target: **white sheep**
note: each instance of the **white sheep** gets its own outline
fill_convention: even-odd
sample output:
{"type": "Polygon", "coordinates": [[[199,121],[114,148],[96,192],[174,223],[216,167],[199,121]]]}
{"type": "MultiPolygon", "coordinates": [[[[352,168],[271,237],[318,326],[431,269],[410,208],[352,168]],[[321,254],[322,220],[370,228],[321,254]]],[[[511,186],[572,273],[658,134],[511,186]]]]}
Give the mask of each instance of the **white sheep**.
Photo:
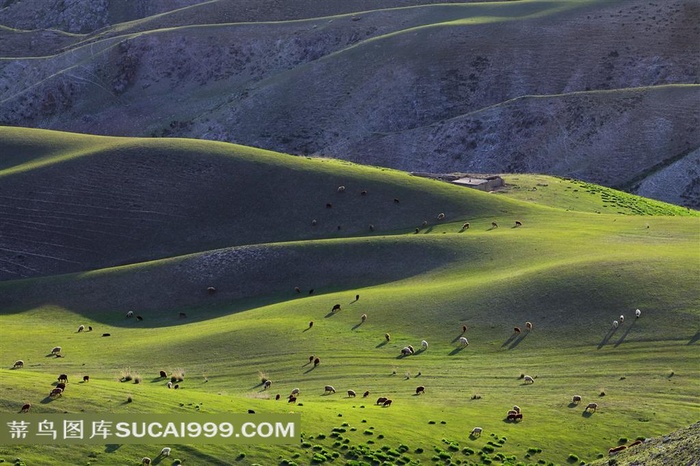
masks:
{"type": "Polygon", "coordinates": [[[521,411],[520,407],[516,405],[513,406],[513,411],[517,412],[515,413],[520,413],[521,411]]]}
{"type": "Polygon", "coordinates": [[[18,360],[14,362],[13,369],[23,368],[24,364],[24,361],[22,360],[18,360]]]}
{"type": "Polygon", "coordinates": [[[84,325],[80,325],[77,330],[78,333],[84,331],[85,327],[84,325]]]}
{"type": "Polygon", "coordinates": [[[133,317],[134,316],[134,312],[133,311],[129,311],[126,313],[126,317],[129,318],[133,317]]]}
{"type": "Polygon", "coordinates": [[[598,406],[597,403],[589,403],[585,409],[584,412],[588,412],[589,410],[596,411],[598,406]]]}
{"type": "Polygon", "coordinates": [[[51,354],[56,354],[60,353],[62,349],[61,346],[57,346],[53,348],[52,347],[51,354]]]}
{"type": "Polygon", "coordinates": [[[421,343],[422,348],[424,349],[428,349],[428,342],[426,340],[422,340],[421,343]]]}
{"type": "Polygon", "coordinates": [[[161,451],[160,455],[163,456],[167,457],[170,456],[171,450],[171,448],[169,447],[164,447],[161,451]]]}
{"type": "Polygon", "coordinates": [[[620,323],[616,320],[614,320],[612,324],[613,328],[618,328],[619,324],[620,323]]]}
{"type": "Polygon", "coordinates": [[[533,329],[533,324],[530,322],[526,322],[525,325],[527,330],[530,331],[533,329]]]}
{"type": "Polygon", "coordinates": [[[298,395],[300,393],[300,389],[299,388],[295,388],[291,391],[291,395],[298,395]]]}
{"type": "Polygon", "coordinates": [[[170,380],[167,384],[167,388],[170,389],[172,388],[173,384],[170,380]]]}
{"type": "Polygon", "coordinates": [[[437,220],[444,220],[445,218],[445,214],[443,213],[439,213],[437,217],[437,220]]]}
{"type": "Polygon", "coordinates": [[[466,337],[460,337],[459,340],[460,345],[464,347],[468,346],[469,344],[469,343],[466,337]]]}
{"type": "Polygon", "coordinates": [[[324,388],[324,393],[336,393],[336,391],[334,387],[330,385],[326,385],[324,388]]]}
{"type": "Polygon", "coordinates": [[[340,193],[345,192],[346,188],[344,185],[342,185],[337,188],[337,192],[340,193]]]}
{"type": "Polygon", "coordinates": [[[572,398],[572,403],[577,404],[581,402],[582,401],[582,397],[579,395],[574,395],[572,398]]]}
{"type": "Polygon", "coordinates": [[[636,309],[635,314],[636,318],[639,318],[641,315],[641,311],[640,309],[636,309]]]}
{"type": "Polygon", "coordinates": [[[364,322],[366,321],[367,317],[367,315],[366,314],[362,314],[361,317],[361,322],[365,323],[364,322]]]}
{"type": "Polygon", "coordinates": [[[623,323],[624,321],[624,315],[620,315],[619,320],[620,323],[623,323]]]}
{"type": "Polygon", "coordinates": [[[483,429],[482,427],[474,427],[471,432],[470,435],[473,436],[481,436],[483,429]]]}
{"type": "Polygon", "coordinates": [[[530,384],[534,383],[534,378],[528,375],[525,375],[524,378],[524,383],[530,383],[530,384]]]}
{"type": "Polygon", "coordinates": [[[412,354],[414,353],[410,347],[405,347],[401,349],[401,354],[405,356],[412,354]]]}
{"type": "Polygon", "coordinates": [[[141,461],[141,464],[144,465],[151,465],[152,459],[148,457],[143,457],[141,461]]]}

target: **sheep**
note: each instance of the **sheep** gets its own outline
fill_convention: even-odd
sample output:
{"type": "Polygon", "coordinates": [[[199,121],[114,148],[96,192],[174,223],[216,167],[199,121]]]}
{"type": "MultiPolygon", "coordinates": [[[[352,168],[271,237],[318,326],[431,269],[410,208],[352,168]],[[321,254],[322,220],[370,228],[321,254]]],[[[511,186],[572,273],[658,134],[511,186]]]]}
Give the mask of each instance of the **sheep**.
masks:
{"type": "Polygon", "coordinates": [[[54,388],[58,388],[64,390],[66,389],[66,384],[64,383],[57,383],[56,387],[54,388]]]}
{"type": "Polygon", "coordinates": [[[425,392],[425,387],[423,386],[418,386],[415,391],[416,395],[424,394],[425,392]]]}
{"type": "Polygon", "coordinates": [[[167,388],[170,389],[172,388],[173,384],[173,383],[169,381],[167,384],[167,388]]]}
{"type": "Polygon", "coordinates": [[[520,334],[521,333],[521,329],[518,327],[514,327],[513,331],[515,335],[516,334],[520,334]]]}
{"type": "Polygon", "coordinates": [[[437,217],[437,220],[444,220],[445,218],[445,214],[443,213],[439,213],[437,217]]]}
{"type": "Polygon", "coordinates": [[[614,320],[612,324],[612,327],[616,329],[617,327],[618,329],[619,324],[620,323],[616,320],[614,320]]]}
{"type": "Polygon", "coordinates": [[[582,397],[579,395],[574,395],[572,398],[572,403],[574,404],[578,404],[582,401],[582,397]]]}
{"type": "Polygon", "coordinates": [[[294,287],[294,291],[298,294],[301,293],[301,289],[298,287],[294,287]]]}
{"type": "Polygon", "coordinates": [[[187,318],[187,314],[183,312],[179,312],[179,317],[180,319],[187,318]]]}
{"type": "Polygon", "coordinates": [[[90,378],[89,375],[84,375],[83,378],[83,382],[89,382],[90,378]]]}
{"type": "Polygon", "coordinates": [[[31,408],[31,403],[25,403],[21,408],[20,413],[28,413],[31,408]]]}
{"type": "Polygon", "coordinates": [[[363,398],[367,398],[370,394],[370,391],[365,391],[363,395],[363,398]]]}
{"type": "Polygon", "coordinates": [[[620,315],[619,320],[620,323],[623,323],[624,321],[624,315],[620,315]]]}
{"type": "Polygon", "coordinates": [[[524,379],[524,383],[529,384],[535,383],[534,382],[534,378],[528,375],[525,375],[523,379],[524,379]]]}
{"type": "Polygon", "coordinates": [[[288,399],[288,403],[296,403],[297,399],[298,398],[293,395],[289,395],[288,399]]]}
{"type": "Polygon", "coordinates": [[[318,366],[320,363],[320,358],[316,357],[314,360],[314,367],[318,366]]]}
{"type": "Polygon", "coordinates": [[[85,328],[85,326],[84,325],[80,325],[77,330],[78,333],[83,332],[85,328]]]}
{"type": "Polygon", "coordinates": [[[478,436],[482,436],[481,435],[483,431],[482,427],[474,427],[469,435],[474,437],[478,436]]]}
{"type": "Polygon", "coordinates": [[[469,345],[468,339],[465,337],[460,337],[459,340],[460,346],[465,347],[469,345]]]}
{"type": "Polygon", "coordinates": [[[596,403],[589,403],[586,407],[584,411],[584,412],[588,412],[589,410],[589,409],[593,411],[597,411],[598,404],[596,403]]]}
{"type": "Polygon", "coordinates": [[[67,375],[65,374],[60,374],[57,379],[59,383],[62,382],[67,383],[68,381],[67,375]]]}
{"type": "Polygon", "coordinates": [[[169,447],[165,447],[161,450],[160,455],[162,456],[169,457],[171,453],[171,448],[169,447]]]}
{"type": "Polygon", "coordinates": [[[324,388],[324,392],[325,394],[332,393],[336,393],[336,391],[334,387],[330,385],[326,385],[324,388]]]}
{"type": "Polygon", "coordinates": [[[462,333],[465,333],[468,329],[467,325],[462,325],[462,333]]]}
{"type": "Polygon", "coordinates": [[[279,400],[281,397],[281,395],[280,394],[276,394],[275,399],[275,400],[279,400]]]}
{"type": "Polygon", "coordinates": [[[159,376],[162,378],[166,378],[167,376],[167,375],[166,371],[162,370],[159,371],[159,376]]]}
{"type": "Polygon", "coordinates": [[[51,354],[55,354],[53,355],[60,353],[62,349],[61,346],[56,346],[51,350],[51,354]]]}
{"type": "Polygon", "coordinates": [[[263,389],[266,390],[270,387],[272,383],[271,380],[266,380],[263,384],[263,389]]]}
{"type": "Polygon", "coordinates": [[[517,221],[516,219],[515,224],[515,226],[518,227],[522,226],[522,222],[521,221],[517,221]]]}
{"type": "Polygon", "coordinates": [[[346,189],[344,185],[342,185],[338,187],[337,190],[338,193],[342,193],[345,192],[346,189]]]}
{"type": "Polygon", "coordinates": [[[495,221],[491,223],[493,229],[494,228],[498,228],[498,225],[495,221]]]}
{"type": "Polygon", "coordinates": [[[639,318],[641,315],[641,311],[640,309],[636,309],[635,314],[636,318],[639,318]]]}
{"type": "Polygon", "coordinates": [[[24,361],[22,360],[18,360],[14,362],[13,369],[23,368],[24,366],[24,361]]]}
{"type": "Polygon", "coordinates": [[[367,316],[366,314],[362,314],[361,317],[361,323],[363,323],[367,320],[367,316]]]}
{"type": "Polygon", "coordinates": [[[512,409],[514,411],[517,413],[520,413],[521,411],[520,407],[516,405],[514,405],[512,409]]]}
{"type": "Polygon", "coordinates": [[[126,318],[130,318],[134,316],[134,312],[132,311],[128,311],[126,314],[126,318]]]}
{"type": "Polygon", "coordinates": [[[385,336],[385,341],[389,342],[391,338],[390,334],[389,333],[385,333],[384,338],[385,336]]]}
{"type": "Polygon", "coordinates": [[[93,327],[92,326],[88,326],[88,331],[93,331],[93,327]]]}
{"type": "Polygon", "coordinates": [[[470,228],[470,223],[467,222],[463,224],[462,229],[462,230],[466,230],[470,228]]]}
{"type": "Polygon", "coordinates": [[[528,331],[532,331],[533,327],[533,324],[530,322],[526,322],[525,326],[528,331]]]}
{"type": "Polygon", "coordinates": [[[339,304],[335,304],[332,308],[331,312],[341,311],[341,305],[339,304]]]}
{"type": "Polygon", "coordinates": [[[392,400],[391,399],[387,399],[387,400],[383,402],[382,406],[384,407],[388,407],[392,404],[392,400]]]}
{"type": "Polygon", "coordinates": [[[373,224],[369,224],[369,231],[373,232],[375,229],[374,225],[373,224]]]}
{"type": "Polygon", "coordinates": [[[143,457],[141,463],[142,461],[142,465],[151,465],[151,458],[147,457],[143,457]]]}
{"type": "Polygon", "coordinates": [[[143,319],[143,317],[139,315],[137,315],[136,318],[137,321],[142,321],[143,319]]]}
{"type": "Polygon", "coordinates": [[[515,421],[518,414],[517,412],[513,410],[509,410],[507,413],[506,420],[509,421],[515,421]]]}
{"type": "Polygon", "coordinates": [[[369,193],[365,190],[364,190],[360,192],[360,195],[365,196],[369,193]]]}
{"type": "Polygon", "coordinates": [[[216,293],[216,288],[212,286],[208,286],[210,287],[207,287],[207,293],[210,295],[212,295],[216,293]]]}
{"type": "Polygon", "coordinates": [[[356,397],[356,392],[353,390],[349,390],[347,391],[348,397],[354,397],[352,398],[356,397]]]}
{"type": "Polygon", "coordinates": [[[308,325],[308,327],[309,329],[313,327],[314,323],[314,321],[310,321],[308,325]]]}
{"type": "Polygon", "coordinates": [[[413,353],[412,352],[409,347],[405,347],[401,349],[401,355],[403,356],[407,356],[413,353]]]}
{"type": "Polygon", "coordinates": [[[523,414],[521,413],[517,413],[514,417],[513,421],[518,421],[523,419],[523,414]]]}
{"type": "Polygon", "coordinates": [[[57,388],[52,389],[50,393],[49,392],[49,397],[54,398],[60,396],[62,396],[63,390],[63,389],[57,387],[57,388]]]}
{"type": "Polygon", "coordinates": [[[300,389],[299,388],[295,388],[291,391],[291,395],[298,395],[300,393],[300,389]]]}
{"type": "Polygon", "coordinates": [[[420,231],[420,229],[416,227],[415,230],[415,234],[418,234],[420,231]]]}
{"type": "Polygon", "coordinates": [[[426,340],[422,340],[421,343],[422,348],[425,350],[429,349],[428,348],[428,342],[426,340]]]}
{"type": "Polygon", "coordinates": [[[377,405],[383,404],[387,399],[386,397],[379,397],[376,402],[377,405]]]}
{"type": "Polygon", "coordinates": [[[359,301],[360,297],[360,295],[358,294],[356,294],[355,299],[355,301],[359,301]]]}
{"type": "Polygon", "coordinates": [[[399,204],[400,203],[400,199],[398,198],[394,198],[393,201],[395,204],[399,204]]]}

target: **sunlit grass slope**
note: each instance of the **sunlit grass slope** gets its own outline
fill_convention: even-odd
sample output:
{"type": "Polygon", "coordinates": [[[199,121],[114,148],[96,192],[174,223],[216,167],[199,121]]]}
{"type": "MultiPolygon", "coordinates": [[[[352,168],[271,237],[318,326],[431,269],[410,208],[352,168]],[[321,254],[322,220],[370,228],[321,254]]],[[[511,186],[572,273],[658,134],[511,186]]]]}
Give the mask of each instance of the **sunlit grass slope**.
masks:
{"type": "MultiPolygon", "coordinates": [[[[52,168],[72,180],[74,172],[106,177],[86,168],[100,160],[103,169],[118,159],[122,172],[132,173],[132,166],[152,167],[150,159],[168,160],[172,167],[150,173],[183,211],[204,206],[216,190],[199,179],[201,194],[182,177],[167,183],[183,164],[212,164],[211,176],[224,167],[237,183],[239,170],[277,184],[239,190],[235,202],[220,202],[209,213],[234,209],[237,204],[258,206],[245,229],[226,213],[217,218],[233,232],[213,251],[204,231],[216,223],[201,216],[188,254],[175,255],[173,244],[190,231],[184,214],[159,241],[166,256],[152,261],[0,282],[1,411],[14,412],[30,401],[34,412],[246,412],[302,412],[303,443],[291,446],[193,446],[173,444],[173,456],[160,462],[169,465],[176,458],[195,465],[372,464],[493,464],[574,464],[596,460],[623,441],[662,435],[697,421],[700,325],[700,220],[696,212],[634,198],[575,181],[526,175],[505,176],[509,189],[489,194],[391,171],[320,160],[301,159],[219,144],[200,145],[191,141],[98,140],[106,149],[18,172],[1,174],[3,197],[9,203],[5,182],[52,168]],[[67,373],[71,381],[64,396],[51,402],[45,398],[59,373],[67,373]],[[185,373],[180,390],[168,390],[158,371],[185,373]],[[505,413],[517,404],[525,415],[521,423],[504,422],[505,413]],[[335,215],[328,230],[314,231],[309,219],[326,222],[324,215],[335,215]],[[284,397],[295,387],[302,389],[298,405],[288,405],[284,397]],[[424,338],[429,348],[400,358],[401,347],[419,347],[424,338]],[[395,400],[389,409],[373,405],[379,395],[395,400]],[[55,345],[62,345],[64,358],[46,356],[55,345]],[[294,179],[281,197],[275,191],[285,179],[294,179]],[[356,217],[357,230],[334,224],[356,217]],[[587,402],[598,402],[597,413],[584,415],[587,402]],[[474,426],[484,427],[482,438],[468,437],[474,426]],[[602,207],[624,197],[629,207],[602,207]],[[325,384],[335,385],[337,394],[323,396],[325,384]],[[458,346],[464,324],[469,347],[458,346]],[[569,404],[574,393],[583,396],[583,405],[569,404]],[[26,361],[23,369],[9,369],[17,358],[26,361]],[[317,368],[308,364],[310,354],[322,359],[317,368]],[[271,389],[262,390],[261,377],[272,379],[271,389]],[[370,397],[347,398],[348,388],[370,397]],[[523,384],[524,374],[534,376],[535,384],[523,384]],[[128,372],[141,382],[119,380],[128,372]],[[415,396],[416,386],[425,385],[425,395],[415,396]],[[626,319],[616,329],[612,325],[623,313],[626,319]],[[132,310],[144,320],[125,317],[132,310]],[[77,333],[79,325],[94,329],[77,333]]],[[[161,446],[110,446],[77,448],[0,446],[0,460],[22,459],[28,464],[137,464],[144,455],[156,456],[161,446]]],[[[123,258],[106,240],[99,250],[123,258]]],[[[42,190],[56,189],[48,180],[42,190]]]]}

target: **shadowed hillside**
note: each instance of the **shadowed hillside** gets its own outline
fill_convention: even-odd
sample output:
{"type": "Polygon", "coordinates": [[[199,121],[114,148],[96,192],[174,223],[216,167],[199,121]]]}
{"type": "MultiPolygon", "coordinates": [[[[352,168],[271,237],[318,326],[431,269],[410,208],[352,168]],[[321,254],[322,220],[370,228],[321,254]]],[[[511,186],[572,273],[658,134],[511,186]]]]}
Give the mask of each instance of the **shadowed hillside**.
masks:
{"type": "Polygon", "coordinates": [[[2,29],[5,61],[0,62],[0,125],[40,127],[108,135],[192,137],[228,141],[297,155],[315,154],[412,171],[541,172],[574,177],[643,193],[667,201],[695,207],[699,206],[697,159],[692,154],[700,145],[698,57],[700,6],[689,0],[654,3],[641,0],[607,1],[539,1],[448,3],[395,1],[389,2],[295,2],[293,7],[283,2],[181,2],[171,6],[136,3],[117,12],[113,4],[92,4],[97,20],[92,27],[71,26],[55,15],[26,15],[27,2],[15,2],[3,10],[0,19],[7,26],[82,31],[82,35],[43,30],[29,31],[2,29]]]}

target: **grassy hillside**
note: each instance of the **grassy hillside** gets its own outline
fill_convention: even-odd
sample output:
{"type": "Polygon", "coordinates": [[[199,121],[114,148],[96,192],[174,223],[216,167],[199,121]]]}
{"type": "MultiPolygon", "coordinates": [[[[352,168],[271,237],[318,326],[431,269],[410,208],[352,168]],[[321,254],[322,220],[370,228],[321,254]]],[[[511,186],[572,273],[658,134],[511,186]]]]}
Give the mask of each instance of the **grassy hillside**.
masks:
{"type": "Polygon", "coordinates": [[[47,0],[12,2],[0,12],[0,23],[23,29],[0,28],[4,45],[0,60],[0,124],[124,136],[191,137],[232,142],[298,155],[314,154],[410,171],[543,172],[651,194],[667,201],[694,207],[700,205],[695,151],[698,147],[698,55],[690,44],[698,43],[700,11],[693,0],[672,0],[657,4],[643,0],[544,0],[452,2],[397,0],[378,2],[298,1],[293,5],[277,1],[190,1],[111,4],[80,1],[40,9],[47,0]],[[670,176],[673,189],[652,189],[670,176]],[[83,34],[61,33],[49,27],[83,34]]]}
{"type": "MultiPolygon", "coordinates": [[[[605,457],[610,446],[664,434],[697,422],[700,325],[699,263],[700,219],[698,212],[650,201],[578,181],[534,175],[506,175],[507,190],[490,194],[392,171],[318,159],[297,158],[237,146],[179,140],[155,141],[63,135],[65,143],[42,131],[43,142],[53,141],[54,152],[15,161],[0,173],[7,212],[31,212],[37,200],[62,202],[44,226],[56,249],[70,244],[77,272],[56,274],[49,258],[37,259],[33,277],[0,281],[2,380],[0,411],[15,412],[27,401],[35,412],[246,412],[302,413],[303,443],[292,446],[173,446],[173,457],[191,465],[310,464],[324,456],[328,464],[503,464],[577,464],[605,457]],[[94,236],[94,253],[81,252],[73,236],[59,236],[60,225],[85,213],[56,193],[80,194],[109,228],[94,236]],[[112,215],[128,182],[137,187],[143,217],[112,215]],[[67,373],[71,381],[64,396],[51,402],[45,398],[58,373],[67,373]],[[89,265],[127,260],[134,251],[147,251],[158,259],[90,270],[89,265]],[[158,371],[185,372],[180,390],[168,390],[158,371]],[[430,348],[402,358],[400,349],[426,339],[430,348]],[[522,423],[505,422],[505,414],[515,403],[524,410],[522,423]],[[283,397],[296,387],[302,389],[298,405],[288,405],[283,397]],[[118,243],[105,233],[130,233],[135,239],[118,243]],[[389,409],[373,405],[379,395],[395,400],[389,409]],[[347,389],[372,393],[367,399],[345,397],[347,389]],[[46,356],[55,345],[63,346],[63,358],[46,356]],[[594,400],[599,411],[587,416],[582,408],[594,400]],[[211,204],[217,206],[192,220],[189,215],[211,204]],[[484,427],[482,438],[468,437],[474,426],[484,427]],[[335,385],[338,394],[323,396],[325,384],[335,385]],[[308,364],[309,354],[323,360],[316,369],[308,364]],[[270,390],[262,390],[262,375],[274,381],[270,390]],[[463,324],[470,345],[459,347],[463,324]],[[569,404],[574,393],[583,396],[583,405],[569,404]],[[17,358],[25,361],[24,369],[9,369],[17,358]],[[235,194],[220,201],[228,186],[235,186],[235,194]],[[616,329],[611,325],[622,313],[627,319],[616,329]],[[160,247],[142,247],[142,235],[160,247]],[[143,321],[125,317],[129,310],[143,316],[143,321]],[[92,326],[94,331],[77,333],[78,325],[92,326]],[[523,384],[524,374],[534,376],[535,384],[523,384]],[[424,395],[414,396],[418,384],[427,387],[424,395]],[[250,218],[240,206],[255,206],[250,218]],[[146,221],[163,218],[158,229],[146,221]],[[526,320],[535,324],[531,332],[524,331],[526,320]],[[89,373],[90,383],[76,382],[89,373]]],[[[162,446],[109,445],[77,448],[0,446],[0,459],[36,464],[137,464],[144,455],[155,456],[162,446]]],[[[28,229],[2,250],[31,246],[28,229]]],[[[4,223],[3,242],[13,232],[4,223]]]]}

